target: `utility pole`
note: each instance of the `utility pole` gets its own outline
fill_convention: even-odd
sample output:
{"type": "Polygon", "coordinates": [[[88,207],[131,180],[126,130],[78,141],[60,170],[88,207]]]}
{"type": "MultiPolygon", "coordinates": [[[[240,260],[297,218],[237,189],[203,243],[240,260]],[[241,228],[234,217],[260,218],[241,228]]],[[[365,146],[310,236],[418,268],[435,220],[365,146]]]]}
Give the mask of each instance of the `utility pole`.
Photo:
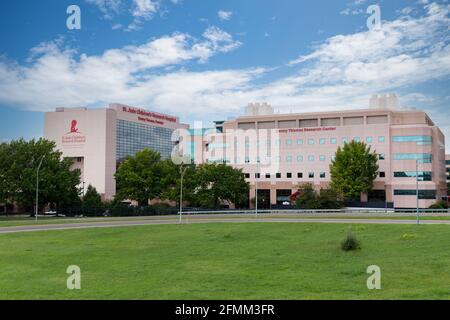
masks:
{"type": "Polygon", "coordinates": [[[39,198],[38,200],[39,194],[39,171],[41,167],[43,161],[45,157],[45,154],[41,159],[39,164],[37,168],[36,186],[36,195],[35,212],[35,219],[36,223],[38,219],[38,204],[39,198]]]}
{"type": "Polygon", "coordinates": [[[416,198],[417,196],[416,203],[417,222],[418,226],[420,224],[419,213],[419,176],[418,171],[419,161],[420,160],[416,159],[416,198]]]}
{"type": "Polygon", "coordinates": [[[182,213],[183,195],[183,180],[185,173],[187,169],[187,166],[184,166],[184,165],[183,161],[180,165],[181,182],[180,193],[180,204],[179,221],[180,225],[182,222],[182,213]]]}

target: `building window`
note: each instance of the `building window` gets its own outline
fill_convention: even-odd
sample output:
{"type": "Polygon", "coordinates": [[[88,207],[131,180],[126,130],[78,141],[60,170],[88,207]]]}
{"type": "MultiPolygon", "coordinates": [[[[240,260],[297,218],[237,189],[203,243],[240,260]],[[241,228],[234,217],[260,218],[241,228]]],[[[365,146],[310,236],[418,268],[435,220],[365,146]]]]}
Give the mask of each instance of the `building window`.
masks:
{"type": "Polygon", "coordinates": [[[394,136],[393,138],[393,142],[416,142],[417,145],[424,145],[431,144],[432,142],[432,136],[394,136]]]}
{"type": "Polygon", "coordinates": [[[249,173],[245,173],[245,178],[248,179],[250,178],[250,174],[249,173]]]}
{"type": "Polygon", "coordinates": [[[320,138],[319,142],[322,146],[323,145],[326,143],[326,139],[322,138],[320,138]]]}
{"type": "Polygon", "coordinates": [[[266,179],[270,179],[271,177],[271,176],[268,172],[265,176],[266,179]]]}
{"type": "Polygon", "coordinates": [[[380,154],[378,155],[379,159],[380,160],[385,160],[385,154],[380,154]]]}
{"type": "MultiPolygon", "coordinates": [[[[428,200],[435,200],[436,198],[436,190],[419,190],[419,199],[428,200]]],[[[415,190],[394,190],[394,195],[397,196],[415,196],[417,195],[417,191],[415,190]]]]}
{"type": "Polygon", "coordinates": [[[297,139],[297,145],[303,145],[303,140],[301,139],[297,139]]]}
{"type": "Polygon", "coordinates": [[[77,157],[77,162],[80,163],[82,162],[83,158],[81,157],[77,157]]]}
{"type": "Polygon", "coordinates": [[[314,144],[314,139],[308,139],[308,144],[310,145],[314,145],[315,143],[314,144]]]}
{"type": "Polygon", "coordinates": [[[286,174],[288,179],[291,179],[292,177],[292,173],[288,173],[286,174]]]}
{"type": "Polygon", "coordinates": [[[308,158],[309,161],[311,162],[315,161],[315,156],[313,155],[309,155],[308,158]]]}
{"type": "MultiPolygon", "coordinates": [[[[394,173],[394,177],[397,178],[416,178],[417,176],[417,175],[416,171],[412,171],[408,172],[404,171],[397,171],[395,172],[394,173]]],[[[423,171],[419,171],[418,173],[418,180],[421,181],[432,181],[432,172],[428,171],[424,172],[423,171]]]]}
{"type": "Polygon", "coordinates": [[[320,161],[326,161],[326,157],[323,155],[320,156],[320,161]]]}
{"type": "Polygon", "coordinates": [[[334,161],[336,160],[336,156],[334,154],[332,157],[331,155],[331,160],[334,161]]]}
{"type": "Polygon", "coordinates": [[[348,143],[348,139],[349,138],[346,137],[342,138],[342,142],[345,144],[346,143],[348,143]]]}
{"type": "Polygon", "coordinates": [[[416,160],[420,163],[432,163],[432,154],[395,154],[394,157],[395,160],[416,160]]]}
{"type": "Polygon", "coordinates": [[[302,177],[303,179],[303,173],[299,172],[297,173],[297,177],[301,179],[302,177]]]}
{"type": "Polygon", "coordinates": [[[303,156],[301,155],[297,155],[297,162],[303,162],[303,156]]]}
{"type": "Polygon", "coordinates": [[[261,177],[260,173],[256,173],[255,176],[256,179],[260,179],[260,175],[261,177]]]}
{"type": "Polygon", "coordinates": [[[330,142],[332,143],[330,144],[337,144],[337,139],[335,138],[331,138],[330,142]]]}
{"type": "Polygon", "coordinates": [[[286,145],[292,145],[292,139],[287,139],[286,141],[286,145]]]}
{"type": "Polygon", "coordinates": [[[309,175],[308,173],[309,178],[314,178],[314,172],[309,172],[309,175]]]}
{"type": "Polygon", "coordinates": [[[292,155],[291,157],[290,155],[286,157],[286,161],[288,162],[292,162],[292,155]]]}
{"type": "Polygon", "coordinates": [[[378,142],[380,143],[384,143],[385,141],[385,137],[384,136],[380,136],[379,138],[378,136],[378,142]]]}
{"type": "Polygon", "coordinates": [[[321,172],[320,174],[320,178],[322,179],[326,178],[326,173],[325,172],[321,172]]]}
{"type": "Polygon", "coordinates": [[[379,172],[379,177],[381,178],[385,178],[386,176],[385,172],[379,172]]]}
{"type": "Polygon", "coordinates": [[[355,137],[353,140],[356,142],[360,142],[361,140],[361,138],[359,137],[355,137]]]}
{"type": "Polygon", "coordinates": [[[373,137],[366,137],[366,142],[368,143],[372,143],[373,141],[373,137]]]}
{"type": "Polygon", "coordinates": [[[281,173],[276,173],[276,178],[279,179],[281,178],[281,173]]]}

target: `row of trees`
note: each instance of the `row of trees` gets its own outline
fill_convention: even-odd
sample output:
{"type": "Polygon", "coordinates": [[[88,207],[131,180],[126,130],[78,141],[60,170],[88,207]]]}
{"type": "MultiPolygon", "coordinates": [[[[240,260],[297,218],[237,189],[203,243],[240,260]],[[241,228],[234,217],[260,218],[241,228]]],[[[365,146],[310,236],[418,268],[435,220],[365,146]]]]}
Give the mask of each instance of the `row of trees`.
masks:
{"type": "MultiPolygon", "coordinates": [[[[170,160],[162,160],[159,153],[146,149],[132,157],[128,157],[119,167],[115,175],[117,186],[116,202],[128,199],[137,201],[141,205],[147,205],[149,200],[156,199],[178,201],[180,197],[181,183],[181,177],[180,166],[175,164],[170,160]]],[[[249,186],[242,171],[223,164],[203,164],[198,166],[188,165],[185,169],[183,181],[183,199],[188,202],[190,206],[206,208],[217,208],[226,203],[233,203],[238,207],[247,206],[249,186]]]]}
{"type": "Polygon", "coordinates": [[[44,139],[26,141],[22,139],[7,143],[0,143],[0,203],[11,204],[13,203],[21,206],[28,212],[33,212],[36,194],[36,188],[37,168],[42,159],[42,164],[39,173],[39,210],[42,210],[43,206],[49,203],[53,204],[58,207],[62,207],[71,205],[75,202],[79,201],[79,191],[77,187],[80,183],[80,174],[79,170],[69,170],[73,162],[69,159],[63,159],[61,153],[57,151],[55,143],[44,139]]]}

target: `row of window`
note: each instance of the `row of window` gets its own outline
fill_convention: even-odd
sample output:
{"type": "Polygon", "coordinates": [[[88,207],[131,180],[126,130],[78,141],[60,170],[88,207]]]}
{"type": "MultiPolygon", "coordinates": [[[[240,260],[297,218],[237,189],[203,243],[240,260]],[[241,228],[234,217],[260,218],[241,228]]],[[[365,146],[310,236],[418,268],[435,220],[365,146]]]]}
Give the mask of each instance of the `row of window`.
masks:
{"type": "MultiPolygon", "coordinates": [[[[290,146],[294,144],[299,145],[304,145],[304,139],[295,139],[297,140],[290,139],[286,139],[285,142],[286,145],[290,146]]],[[[316,145],[316,140],[312,138],[306,140],[306,144],[311,145],[316,145]]],[[[321,145],[326,145],[328,139],[324,138],[320,138],[317,142],[321,145]]],[[[336,138],[330,138],[328,143],[336,145],[338,142],[336,138]]],[[[378,143],[385,143],[385,137],[383,136],[378,136],[378,143]]],[[[375,137],[366,137],[365,140],[368,143],[373,143],[375,137]]],[[[348,143],[350,139],[347,137],[342,138],[342,143],[348,143]]],[[[274,141],[276,145],[281,145],[281,138],[274,141]]],[[[354,137],[353,140],[359,142],[361,141],[361,137],[354,137]]],[[[224,146],[225,145],[211,145],[215,148],[224,146]]],[[[250,147],[250,142],[247,141],[245,144],[246,147],[250,147]]],[[[271,140],[267,140],[266,142],[269,146],[271,144],[271,140]]],[[[260,146],[260,141],[257,141],[257,146],[260,146]]],[[[235,146],[237,147],[239,143],[235,142],[235,146]]]]}
{"type": "Polygon", "coordinates": [[[147,148],[151,149],[160,153],[162,158],[169,158],[175,143],[171,141],[173,129],[160,127],[123,120],[117,120],[117,129],[116,156],[119,161],[127,156],[136,154],[137,152],[147,148]]]}
{"type": "Polygon", "coordinates": [[[396,153],[398,154],[394,154],[394,160],[415,160],[419,162],[420,163],[432,163],[432,154],[426,154],[422,153],[418,154],[412,153],[396,153]]]}
{"type": "MultiPolygon", "coordinates": [[[[427,145],[432,143],[432,136],[394,136],[392,140],[395,142],[415,142],[419,145],[427,145]]],[[[295,144],[298,145],[304,145],[304,139],[285,139],[285,145],[290,146],[295,144]]],[[[221,148],[228,147],[228,144],[212,144],[208,147],[213,148],[221,148]]],[[[316,145],[316,140],[312,138],[306,139],[306,144],[311,145],[316,145]]],[[[324,138],[319,138],[317,142],[321,145],[327,144],[328,139],[324,138]]],[[[372,143],[376,140],[371,136],[369,136],[365,138],[365,143],[372,143]]],[[[335,145],[338,143],[337,138],[330,138],[328,143],[335,145]]],[[[377,140],[379,144],[385,142],[385,136],[378,136],[377,140]]],[[[351,139],[347,137],[342,138],[342,143],[348,143],[351,139]]],[[[358,142],[362,141],[362,137],[355,137],[351,140],[358,142]]],[[[281,145],[281,138],[274,141],[276,145],[281,145]]],[[[270,139],[266,141],[267,146],[268,145],[272,144],[270,139]]],[[[250,147],[250,142],[247,141],[245,144],[246,147],[250,147]]],[[[234,144],[236,148],[239,143],[235,142],[234,144]]],[[[260,141],[257,141],[257,146],[260,146],[260,141]]]]}
{"type": "Polygon", "coordinates": [[[414,178],[418,177],[418,180],[423,181],[432,181],[432,172],[428,171],[424,172],[425,171],[420,171],[418,172],[414,171],[408,172],[402,171],[400,172],[394,172],[394,177],[397,178],[414,178]]]}
{"type": "MultiPolygon", "coordinates": [[[[405,172],[394,172],[393,176],[396,178],[415,178],[418,174],[415,172],[405,172]]],[[[418,176],[420,181],[432,181],[432,172],[427,172],[419,171],[418,176]]],[[[386,178],[386,173],[382,170],[379,174],[379,178],[386,178]]],[[[282,173],[276,173],[275,176],[278,180],[282,178],[282,173]]],[[[319,174],[320,178],[326,178],[326,172],[322,172],[319,174]]],[[[315,176],[314,172],[309,172],[308,175],[309,178],[314,178],[315,176]]],[[[286,179],[290,179],[293,177],[291,173],[286,173],[286,179]]],[[[261,179],[261,174],[256,172],[255,177],[257,179],[261,179]]],[[[303,173],[299,172],[297,174],[297,178],[303,178],[303,173]]],[[[271,174],[266,174],[263,176],[267,179],[271,179],[271,174]]],[[[245,176],[248,180],[250,178],[250,174],[246,172],[245,176]]]]}
{"type": "MultiPolygon", "coordinates": [[[[317,160],[315,155],[308,155],[307,158],[309,162],[313,162],[317,160]]],[[[285,156],[285,161],[289,163],[294,161],[293,160],[293,156],[289,155],[285,156]]],[[[322,162],[327,161],[327,156],[324,155],[320,155],[317,159],[322,162]]],[[[304,156],[302,155],[297,155],[296,157],[296,161],[299,162],[303,162],[304,160],[304,156]]],[[[380,160],[385,160],[385,154],[378,154],[379,161],[380,160]]],[[[282,160],[281,156],[279,156],[274,159],[278,162],[282,162],[282,160]]],[[[245,161],[246,164],[250,163],[250,158],[246,156],[245,161]]],[[[334,161],[335,160],[335,156],[334,155],[330,157],[330,160],[334,161]]],[[[241,160],[237,157],[236,159],[236,163],[240,163],[239,160],[241,160]]],[[[256,162],[260,162],[260,158],[258,157],[257,156],[256,162]]],[[[230,162],[227,160],[225,160],[225,162],[230,162]]],[[[268,161],[270,157],[267,157],[268,161]]]]}
{"type": "Polygon", "coordinates": [[[427,145],[432,144],[432,136],[394,136],[393,138],[393,142],[416,142],[417,145],[427,145]]]}
{"type": "MultiPolygon", "coordinates": [[[[436,199],[436,194],[437,196],[436,190],[420,190],[418,191],[419,195],[419,199],[429,200],[433,200],[436,199]]],[[[417,196],[417,190],[394,190],[394,195],[399,196],[417,196]]]]}
{"type": "MultiPolygon", "coordinates": [[[[321,179],[325,179],[326,178],[326,174],[325,172],[321,172],[320,171],[319,176],[321,179]]],[[[307,177],[312,179],[315,177],[315,173],[313,172],[309,172],[307,177]]],[[[293,178],[293,174],[291,173],[286,173],[286,177],[287,179],[291,179],[293,178]]],[[[297,178],[301,179],[304,177],[303,173],[299,172],[297,174],[297,178]]],[[[281,179],[282,178],[282,174],[280,173],[276,173],[275,176],[277,179],[281,179]]],[[[260,173],[256,173],[255,176],[256,179],[260,179],[262,175],[260,173]]],[[[271,178],[271,174],[266,174],[263,176],[267,179],[269,179],[271,178]]],[[[245,178],[248,179],[250,178],[250,174],[249,173],[245,173],[245,178]]]]}

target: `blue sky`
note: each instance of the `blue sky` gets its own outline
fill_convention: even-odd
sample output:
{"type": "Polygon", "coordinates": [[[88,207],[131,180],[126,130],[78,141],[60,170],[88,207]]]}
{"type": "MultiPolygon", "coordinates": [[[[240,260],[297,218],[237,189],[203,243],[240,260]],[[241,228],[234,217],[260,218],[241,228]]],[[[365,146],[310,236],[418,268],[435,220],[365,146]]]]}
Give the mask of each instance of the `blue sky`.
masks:
{"type": "Polygon", "coordinates": [[[113,102],[124,103],[179,116],[184,122],[221,120],[241,114],[245,105],[250,102],[268,102],[281,112],[323,111],[341,109],[366,108],[371,94],[396,92],[403,106],[424,108],[450,138],[449,94],[450,74],[449,17],[450,6],[447,0],[397,0],[381,1],[359,0],[145,0],[19,0],[0,1],[0,140],[43,136],[43,112],[53,110],[58,106],[69,107],[78,106],[101,107],[113,102]],[[70,30],[66,27],[67,7],[74,4],[81,8],[81,30],[70,30]],[[366,22],[370,15],[366,13],[368,5],[378,4],[381,10],[381,30],[368,30],[366,22]]]}

